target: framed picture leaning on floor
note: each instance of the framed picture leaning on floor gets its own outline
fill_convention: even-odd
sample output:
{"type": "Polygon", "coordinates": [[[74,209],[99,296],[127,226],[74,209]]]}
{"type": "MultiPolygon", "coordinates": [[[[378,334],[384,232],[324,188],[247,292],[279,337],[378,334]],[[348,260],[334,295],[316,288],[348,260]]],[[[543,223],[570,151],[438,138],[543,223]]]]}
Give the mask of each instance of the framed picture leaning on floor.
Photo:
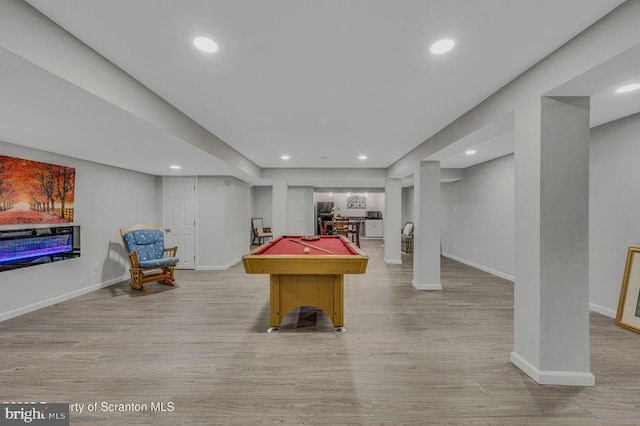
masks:
{"type": "Polygon", "coordinates": [[[636,332],[640,332],[640,247],[629,247],[627,257],[625,270],[622,284],[618,307],[616,318],[616,324],[636,332]]]}

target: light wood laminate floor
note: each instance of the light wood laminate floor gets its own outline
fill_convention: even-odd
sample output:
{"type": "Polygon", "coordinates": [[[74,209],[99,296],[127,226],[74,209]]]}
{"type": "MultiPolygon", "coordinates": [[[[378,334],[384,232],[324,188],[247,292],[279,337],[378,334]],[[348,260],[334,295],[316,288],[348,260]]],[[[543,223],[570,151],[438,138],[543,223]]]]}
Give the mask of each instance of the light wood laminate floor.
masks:
{"type": "Polygon", "coordinates": [[[361,248],[371,256],[367,274],[347,276],[345,286],[345,334],[335,333],[326,315],[305,308],[289,314],[279,334],[268,334],[268,275],[246,275],[240,264],[226,271],[178,271],[176,288],[150,283],[148,295],[131,290],[126,282],[44,309],[0,323],[0,401],[37,401],[83,403],[129,403],[174,402],[175,412],[72,413],[72,425],[176,425],[384,424],[393,425],[587,425],[640,424],[640,336],[615,326],[612,319],[591,313],[592,370],[597,384],[595,388],[539,386],[510,363],[513,322],[513,284],[448,259],[442,259],[442,292],[417,291],[411,287],[411,257],[403,254],[404,265],[384,265],[381,241],[363,240],[361,248]]]}

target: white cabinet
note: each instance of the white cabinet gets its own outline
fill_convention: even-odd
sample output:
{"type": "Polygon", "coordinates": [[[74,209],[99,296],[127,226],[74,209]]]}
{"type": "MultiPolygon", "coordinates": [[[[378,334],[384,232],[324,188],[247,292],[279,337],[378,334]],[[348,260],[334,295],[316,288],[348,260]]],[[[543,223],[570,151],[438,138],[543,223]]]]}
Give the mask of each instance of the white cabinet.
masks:
{"type": "Polygon", "coordinates": [[[374,220],[366,220],[365,233],[366,237],[372,237],[383,238],[383,219],[376,219],[374,220]]]}

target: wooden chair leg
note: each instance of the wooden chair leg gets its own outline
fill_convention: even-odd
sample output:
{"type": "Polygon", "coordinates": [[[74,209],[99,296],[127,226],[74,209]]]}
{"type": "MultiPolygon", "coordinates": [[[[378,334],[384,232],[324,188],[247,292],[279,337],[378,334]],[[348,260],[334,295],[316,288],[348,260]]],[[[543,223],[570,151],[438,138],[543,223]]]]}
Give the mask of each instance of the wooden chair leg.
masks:
{"type": "Polygon", "coordinates": [[[168,285],[173,286],[175,285],[175,281],[174,268],[173,266],[169,267],[162,268],[164,274],[168,276],[169,277],[161,281],[163,283],[168,285]]]}
{"type": "Polygon", "coordinates": [[[147,290],[144,286],[142,282],[143,275],[141,271],[137,271],[131,270],[130,271],[131,276],[130,287],[136,290],[140,290],[145,292],[147,294],[147,290]]]}

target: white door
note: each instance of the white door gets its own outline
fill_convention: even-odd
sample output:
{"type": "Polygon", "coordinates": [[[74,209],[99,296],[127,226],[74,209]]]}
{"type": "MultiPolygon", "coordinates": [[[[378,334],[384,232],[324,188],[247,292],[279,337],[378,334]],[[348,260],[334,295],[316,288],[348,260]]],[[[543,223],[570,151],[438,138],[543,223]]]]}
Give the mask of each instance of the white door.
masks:
{"type": "Polygon", "coordinates": [[[287,235],[306,235],[306,190],[302,189],[289,189],[287,196],[287,235]]]}
{"type": "Polygon", "coordinates": [[[195,207],[195,178],[191,177],[163,177],[163,226],[165,233],[165,247],[178,247],[177,256],[181,259],[176,268],[183,269],[195,269],[195,217],[194,213],[195,207]]]}

